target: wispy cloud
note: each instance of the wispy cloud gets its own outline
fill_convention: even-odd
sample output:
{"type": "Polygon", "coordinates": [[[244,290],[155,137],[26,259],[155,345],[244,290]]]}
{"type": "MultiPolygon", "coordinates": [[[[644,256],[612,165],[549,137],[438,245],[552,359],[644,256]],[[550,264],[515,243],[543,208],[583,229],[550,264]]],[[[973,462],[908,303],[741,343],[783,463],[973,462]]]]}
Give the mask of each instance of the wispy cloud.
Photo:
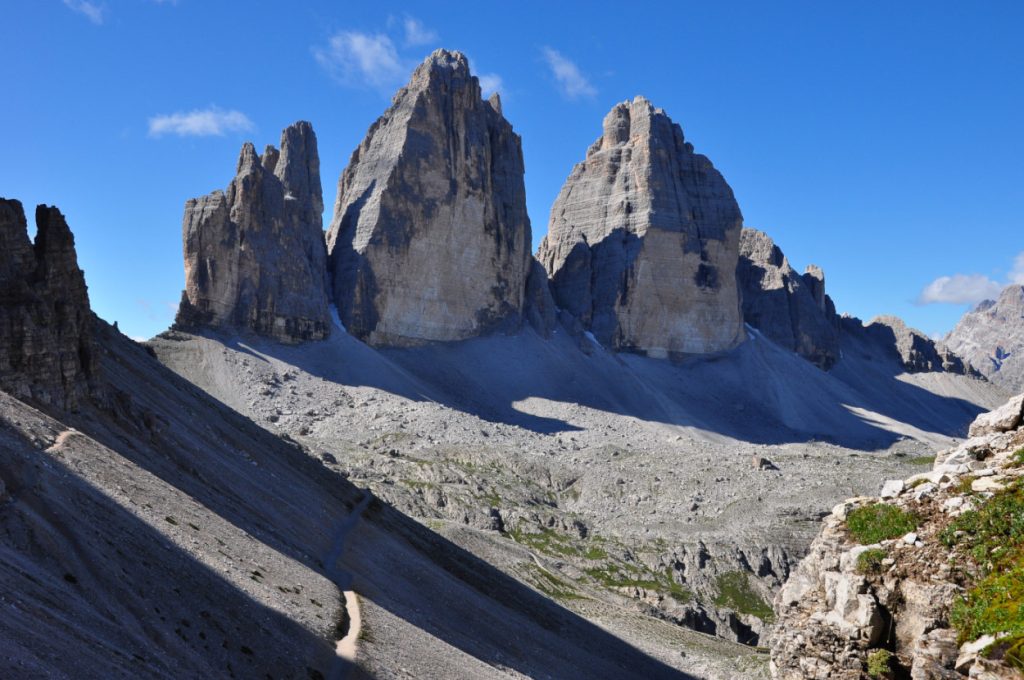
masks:
{"type": "Polygon", "coordinates": [[[551,71],[552,75],[558,83],[564,95],[571,100],[583,97],[591,97],[597,94],[597,90],[582,73],[576,64],[551,47],[543,47],[542,53],[551,71]]]}
{"type": "Polygon", "coordinates": [[[436,43],[439,39],[437,32],[426,27],[418,20],[412,16],[406,15],[403,21],[405,36],[405,46],[421,46],[436,43]]]}
{"type": "Polygon", "coordinates": [[[104,20],[104,16],[106,9],[105,5],[89,0],[63,0],[65,6],[77,13],[84,15],[88,20],[97,25],[101,25],[104,20]]]}
{"type": "Polygon", "coordinates": [[[917,302],[921,304],[927,304],[944,303],[953,304],[976,303],[997,296],[1002,288],[1000,284],[986,276],[978,274],[967,275],[961,274],[956,274],[952,276],[942,276],[929,283],[922,291],[917,302]]]}
{"type": "Polygon", "coordinates": [[[1013,268],[1009,274],[1009,278],[1012,283],[1024,285],[1024,250],[1015,257],[1013,268]]]}
{"type": "Polygon", "coordinates": [[[149,135],[154,138],[170,134],[180,136],[221,136],[230,132],[245,132],[254,129],[252,121],[244,114],[236,110],[223,110],[217,107],[210,107],[205,109],[157,115],[148,119],[149,135]]]}
{"type": "Polygon", "coordinates": [[[501,93],[503,98],[505,94],[503,88],[503,82],[501,77],[496,74],[480,74],[478,78],[483,97],[488,98],[492,93],[497,92],[501,93]]]}
{"type": "Polygon", "coordinates": [[[920,294],[917,301],[918,304],[934,304],[938,303],[957,304],[975,304],[984,300],[996,298],[1005,286],[1011,284],[1024,284],[1024,251],[1015,257],[1011,270],[1008,272],[1006,282],[1002,283],[982,274],[959,274],[939,277],[927,285],[920,294]]]}
{"type": "Polygon", "coordinates": [[[400,81],[407,69],[403,67],[394,44],[390,38],[383,34],[369,34],[352,31],[343,31],[337,33],[330,38],[326,47],[314,47],[313,52],[318,63],[332,76],[344,84],[353,85],[365,84],[377,88],[387,88],[400,81]]]}

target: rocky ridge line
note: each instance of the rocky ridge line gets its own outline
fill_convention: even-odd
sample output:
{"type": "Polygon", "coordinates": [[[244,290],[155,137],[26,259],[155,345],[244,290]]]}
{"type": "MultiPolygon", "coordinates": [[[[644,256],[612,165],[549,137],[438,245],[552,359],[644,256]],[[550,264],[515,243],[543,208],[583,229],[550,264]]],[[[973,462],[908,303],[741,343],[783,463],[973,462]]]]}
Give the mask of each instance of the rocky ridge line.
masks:
{"type": "Polygon", "coordinates": [[[969,361],[983,374],[994,382],[1016,392],[1024,389],[1024,285],[1018,284],[1006,287],[997,299],[983,301],[963,316],[945,340],[951,349],[969,361]]]}

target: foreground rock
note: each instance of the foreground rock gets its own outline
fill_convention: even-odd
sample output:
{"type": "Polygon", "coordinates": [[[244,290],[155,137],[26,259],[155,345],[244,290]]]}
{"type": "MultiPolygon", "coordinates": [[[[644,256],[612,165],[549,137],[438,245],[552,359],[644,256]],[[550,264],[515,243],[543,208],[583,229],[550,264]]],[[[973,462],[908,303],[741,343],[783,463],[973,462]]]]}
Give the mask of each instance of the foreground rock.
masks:
{"type": "Polygon", "coordinates": [[[1024,284],[1005,287],[997,301],[985,300],[963,317],[945,340],[952,350],[964,357],[990,380],[1014,392],[1024,391],[1024,284]]]}
{"type": "Polygon", "coordinates": [[[745,339],[736,274],[742,216],[729,185],[706,157],[694,153],[692,145],[685,141],[680,127],[643,97],[616,105],[604,119],[604,132],[571,173],[552,208],[548,231],[537,256],[550,274],[556,304],[577,316],[604,346],[660,357],[727,350],[745,339]]]}
{"type": "Polygon", "coordinates": [[[744,228],[741,235],[738,274],[742,294],[744,320],[774,342],[799,354],[826,371],[833,366],[840,356],[839,322],[833,302],[825,293],[824,272],[812,264],[802,276],[791,267],[783,253],[767,234],[753,229],[744,228]]]}
{"type": "Polygon", "coordinates": [[[54,207],[38,206],[35,215],[37,232],[34,244],[29,240],[26,220],[21,203],[15,200],[0,199],[0,388],[16,396],[63,409],[74,409],[89,390],[89,384],[96,374],[96,351],[93,339],[93,320],[83,273],[78,267],[73,236],[59,210],[54,207]]]}
{"type": "Polygon", "coordinates": [[[176,322],[180,328],[211,327],[245,329],[288,343],[325,338],[330,333],[326,272],[326,253],[322,228],[323,205],[316,138],[310,123],[300,121],[283,130],[280,151],[269,145],[261,157],[248,141],[242,148],[235,177],[225,190],[186,202],[183,229],[186,284],[176,322]]]}
{"type": "MultiPolygon", "coordinates": [[[[907,677],[917,680],[966,677],[994,679],[1022,677],[1002,656],[1006,648],[995,644],[1002,634],[984,635],[958,643],[965,636],[950,626],[953,604],[963,596],[976,597],[971,588],[993,567],[979,568],[968,543],[975,536],[952,524],[956,517],[982,510],[996,492],[1019,485],[1024,477],[1024,430],[1021,426],[1021,396],[992,413],[980,415],[971,428],[972,437],[957,447],[940,452],[931,471],[884,483],[880,498],[856,497],[838,504],[824,521],[822,531],[774,601],[778,621],[771,640],[772,676],[784,679],[859,679],[871,677],[907,677]],[[879,542],[864,546],[865,536],[852,531],[853,514],[879,508],[909,523],[873,537],[879,542]]],[[[1021,626],[1020,615],[1007,603],[1003,622],[1011,629],[1021,626]]],[[[877,532],[898,522],[890,518],[885,525],[877,520],[871,528],[877,532]]]]}
{"type": "Polygon", "coordinates": [[[408,85],[395,94],[393,105],[373,124],[340,178],[334,216],[328,236],[334,295],[342,321],[349,332],[373,345],[407,345],[430,341],[458,341],[520,322],[530,264],[531,231],[525,203],[524,170],[520,139],[503,116],[497,95],[484,102],[477,78],[471,75],[467,59],[461,53],[438,50],[416,69],[408,85]]]}

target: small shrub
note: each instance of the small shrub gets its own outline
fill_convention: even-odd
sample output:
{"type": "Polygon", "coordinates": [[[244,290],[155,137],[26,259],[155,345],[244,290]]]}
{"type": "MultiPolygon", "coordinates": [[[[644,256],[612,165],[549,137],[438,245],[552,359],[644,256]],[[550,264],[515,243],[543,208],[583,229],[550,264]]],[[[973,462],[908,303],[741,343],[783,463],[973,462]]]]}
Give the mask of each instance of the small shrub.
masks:
{"type": "Polygon", "coordinates": [[[882,573],[882,561],[888,555],[884,549],[870,549],[861,553],[857,558],[856,568],[858,572],[865,575],[882,573]]]}
{"type": "Polygon", "coordinates": [[[867,545],[899,537],[915,529],[918,523],[918,517],[895,506],[882,503],[876,503],[871,505],[860,507],[853,510],[847,515],[847,527],[852,537],[861,544],[867,545]]]}
{"type": "Polygon", "coordinates": [[[962,477],[954,488],[955,493],[960,494],[968,494],[972,492],[972,485],[977,477],[973,475],[967,475],[962,477]]]}
{"type": "Polygon", "coordinates": [[[867,672],[870,677],[875,678],[883,678],[887,676],[891,673],[891,669],[892,653],[884,649],[879,649],[870,653],[867,660],[867,672]]]}
{"type": "Polygon", "coordinates": [[[1008,465],[1012,467],[1024,467],[1024,448],[1021,448],[1012,454],[1011,459],[1008,465]]]}

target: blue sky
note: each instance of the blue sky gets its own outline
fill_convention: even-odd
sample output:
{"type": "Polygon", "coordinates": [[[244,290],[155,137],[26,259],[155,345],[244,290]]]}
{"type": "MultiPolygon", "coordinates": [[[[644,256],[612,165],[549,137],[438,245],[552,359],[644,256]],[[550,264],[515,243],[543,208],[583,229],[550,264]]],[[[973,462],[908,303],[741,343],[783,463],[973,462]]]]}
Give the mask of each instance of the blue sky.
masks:
{"type": "Polygon", "coordinates": [[[228,184],[242,141],[277,144],[281,128],[300,118],[312,121],[319,141],[328,224],[338,176],[359,141],[419,60],[437,46],[463,50],[487,87],[501,90],[505,114],[524,140],[527,192],[536,245],[545,232],[550,206],[569,172],[600,132],[602,116],[617,102],[643,93],[681,125],[687,138],[722,171],[739,200],[747,224],[769,232],[799,270],[811,261],[824,267],[837,307],[866,319],[881,313],[896,313],[931,335],[948,330],[968,305],[1024,273],[1024,50],[1020,49],[1024,4],[1019,2],[480,3],[229,2],[225,0],[36,0],[4,3],[0,35],[5,100],[0,112],[5,158],[0,168],[0,196],[60,206],[75,232],[95,311],[133,336],[149,337],[169,325],[183,285],[180,227],[184,201],[228,184]]]}

